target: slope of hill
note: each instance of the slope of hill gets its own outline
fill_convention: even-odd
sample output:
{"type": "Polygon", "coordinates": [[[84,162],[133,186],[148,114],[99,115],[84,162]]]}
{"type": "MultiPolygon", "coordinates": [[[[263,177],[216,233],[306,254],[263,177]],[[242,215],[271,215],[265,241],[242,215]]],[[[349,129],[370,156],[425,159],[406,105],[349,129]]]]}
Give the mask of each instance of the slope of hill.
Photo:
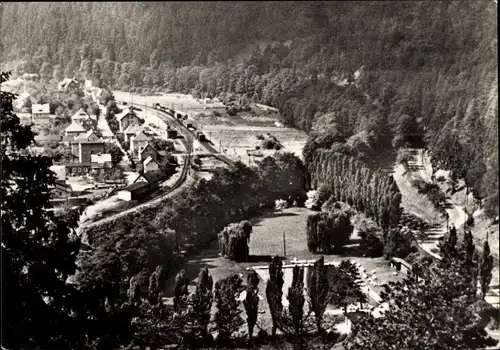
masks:
{"type": "Polygon", "coordinates": [[[497,67],[496,5],[493,1],[410,2],[301,2],[85,3],[5,3],[1,5],[0,35],[3,39],[2,68],[8,67],[18,75],[25,73],[39,73],[44,81],[76,75],[82,78],[91,78],[98,85],[127,91],[167,89],[198,96],[217,96],[226,102],[241,104],[259,102],[279,108],[283,113],[285,123],[309,132],[319,120],[323,130],[322,147],[331,147],[338,135],[356,153],[367,159],[383,150],[410,145],[414,147],[428,146],[438,167],[449,169],[456,178],[464,178],[468,187],[474,189],[476,197],[484,199],[488,216],[498,215],[498,153],[493,145],[497,145],[498,103],[494,102],[497,67]]]}

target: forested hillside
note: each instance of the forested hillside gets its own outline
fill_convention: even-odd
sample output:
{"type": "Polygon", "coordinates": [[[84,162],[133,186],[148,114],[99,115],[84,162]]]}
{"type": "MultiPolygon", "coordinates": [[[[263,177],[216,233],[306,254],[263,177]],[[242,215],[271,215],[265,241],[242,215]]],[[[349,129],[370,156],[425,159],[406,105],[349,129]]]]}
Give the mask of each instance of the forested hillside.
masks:
{"type": "Polygon", "coordinates": [[[286,123],[312,133],[307,152],[323,147],[370,160],[375,153],[394,147],[426,145],[432,151],[434,161],[450,169],[484,200],[485,208],[490,216],[498,216],[498,132],[496,5],[493,1],[413,2],[270,2],[69,3],[1,3],[2,70],[11,69],[16,74],[39,73],[45,81],[74,75],[93,79],[97,84],[125,90],[164,89],[232,100],[240,104],[256,101],[275,106],[283,112],[286,123]]]}

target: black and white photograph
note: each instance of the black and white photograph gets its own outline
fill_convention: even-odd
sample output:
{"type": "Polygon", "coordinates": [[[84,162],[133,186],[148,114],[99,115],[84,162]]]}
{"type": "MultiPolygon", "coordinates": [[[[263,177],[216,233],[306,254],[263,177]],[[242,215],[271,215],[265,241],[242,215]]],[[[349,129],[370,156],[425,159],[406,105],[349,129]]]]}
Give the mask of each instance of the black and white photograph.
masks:
{"type": "Polygon", "coordinates": [[[497,0],[376,1],[270,1],[0,2],[1,304],[1,350],[164,350],[168,349],[351,350],[460,350],[500,349],[498,46],[497,0]]]}

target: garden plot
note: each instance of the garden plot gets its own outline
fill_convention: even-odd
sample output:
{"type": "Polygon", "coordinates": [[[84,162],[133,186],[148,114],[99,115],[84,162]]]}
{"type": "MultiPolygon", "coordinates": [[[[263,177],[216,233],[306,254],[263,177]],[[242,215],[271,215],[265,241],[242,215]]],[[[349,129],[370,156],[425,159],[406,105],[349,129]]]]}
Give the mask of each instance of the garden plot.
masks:
{"type": "MultiPolygon", "coordinates": [[[[257,138],[258,135],[265,135],[268,133],[276,137],[283,147],[279,152],[291,152],[300,157],[302,156],[302,151],[307,139],[307,135],[301,131],[292,128],[268,127],[238,126],[212,125],[204,125],[203,131],[208,138],[217,150],[221,149],[224,154],[235,160],[240,160],[244,162],[248,162],[248,156],[247,151],[255,151],[257,146],[261,146],[261,142],[257,138]]],[[[266,150],[261,152],[266,155],[274,154],[276,151],[270,150],[266,150]]]]}

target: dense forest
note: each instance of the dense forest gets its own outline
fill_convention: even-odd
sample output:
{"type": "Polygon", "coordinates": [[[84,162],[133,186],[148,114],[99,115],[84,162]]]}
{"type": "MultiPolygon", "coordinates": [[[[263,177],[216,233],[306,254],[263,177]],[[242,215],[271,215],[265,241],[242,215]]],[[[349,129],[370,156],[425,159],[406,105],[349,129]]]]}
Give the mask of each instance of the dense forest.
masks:
{"type": "Polygon", "coordinates": [[[430,148],[435,163],[451,170],[455,178],[463,178],[477,199],[482,199],[488,216],[498,216],[498,132],[496,6],[493,1],[437,2],[261,2],[75,3],[6,3],[1,5],[2,69],[12,70],[15,75],[38,72],[43,80],[59,80],[68,75],[91,79],[100,86],[137,91],[161,89],[219,98],[241,104],[256,101],[280,108],[287,124],[311,132],[310,149],[337,147],[343,153],[367,160],[386,149],[414,146],[430,148]]]}

